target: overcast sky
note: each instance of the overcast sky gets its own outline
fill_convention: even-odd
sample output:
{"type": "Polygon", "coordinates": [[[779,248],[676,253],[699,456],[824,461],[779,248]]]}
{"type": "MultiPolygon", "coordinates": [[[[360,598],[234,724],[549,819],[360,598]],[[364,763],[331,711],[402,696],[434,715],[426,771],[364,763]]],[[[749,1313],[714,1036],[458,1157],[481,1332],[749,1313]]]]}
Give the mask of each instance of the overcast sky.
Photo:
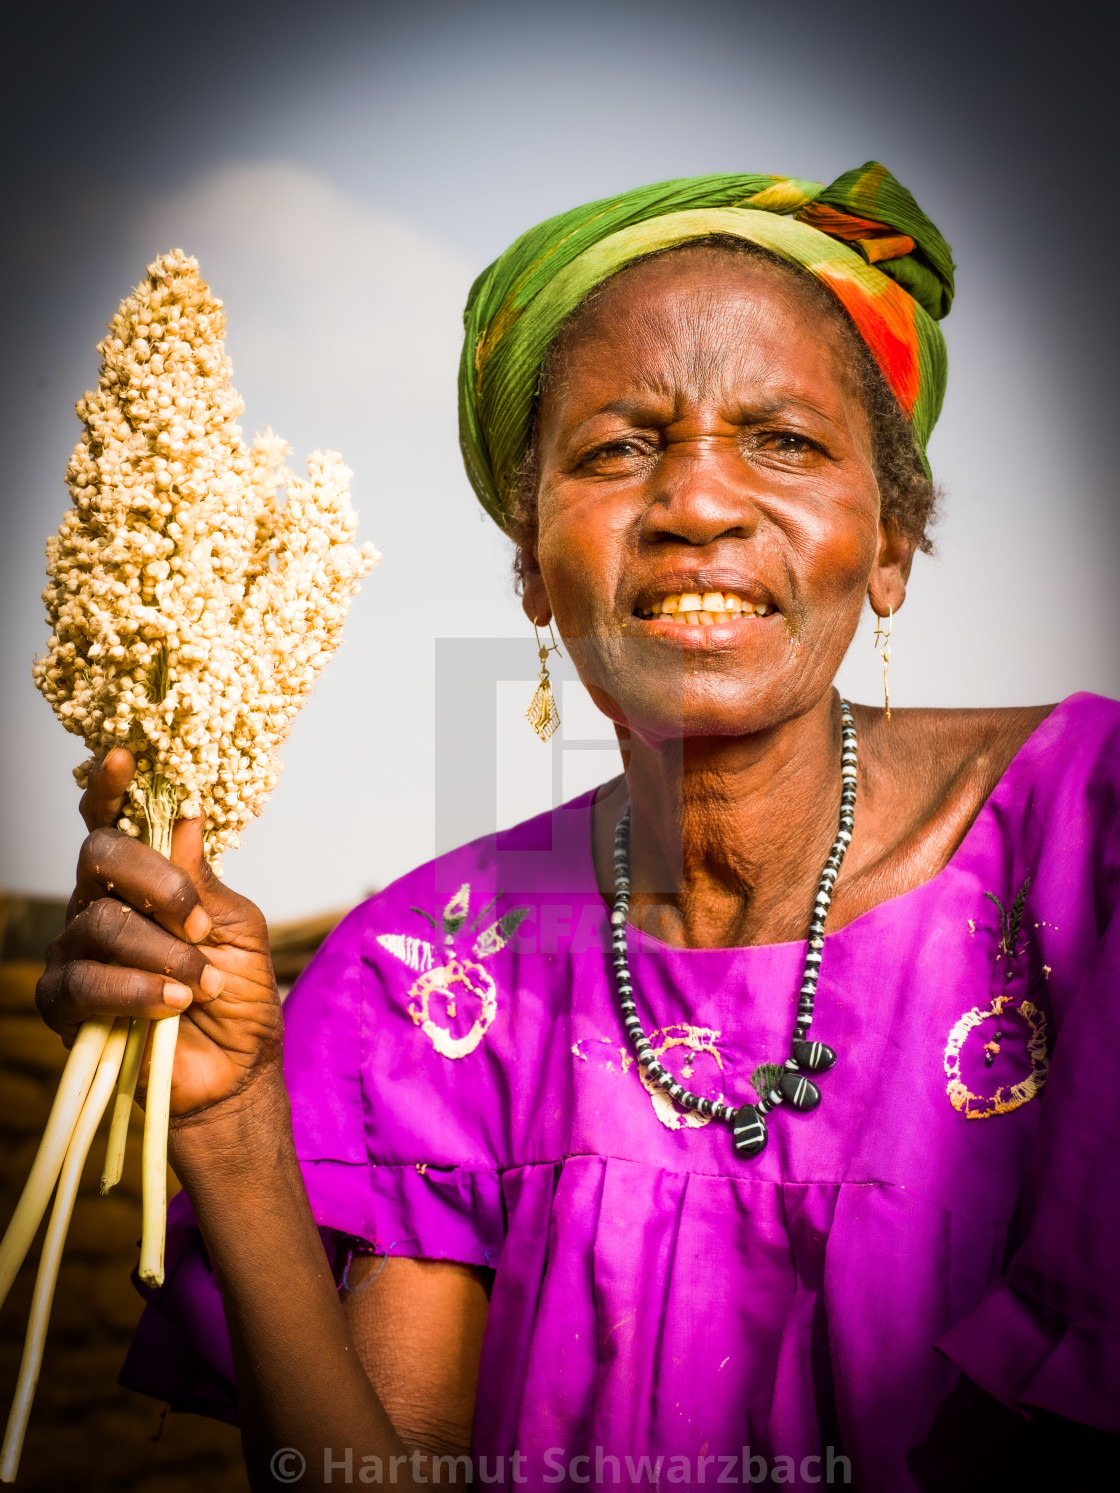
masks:
{"type": "MultiPolygon", "coordinates": [[[[0,765],[6,790],[0,886],[47,893],[67,891],[80,834],[70,770],[82,755],[30,684],[30,658],[44,646],[42,545],[68,503],[61,473],[79,430],[72,404],[97,379],[96,343],[108,318],[157,252],[178,245],[196,256],[228,313],[228,343],[249,434],[271,424],[303,459],[316,446],[340,449],[352,469],[363,531],[385,554],[284,753],[286,772],[267,810],[226,864],[227,878],[278,919],[345,905],[434,853],[434,778],[457,733],[433,731],[439,638],[519,639],[501,683],[478,708],[498,718],[498,762],[466,818],[478,830],[525,815],[614,772],[611,747],[565,748],[603,734],[572,689],[555,748],[540,748],[522,717],[536,667],[532,639],[511,586],[507,542],[479,510],[459,464],[454,393],[463,301],[472,278],[527,225],[576,203],[648,181],[720,170],[777,172],[826,181],[874,156],[894,170],[948,237],[959,264],[957,304],[945,325],[951,360],[949,396],[930,454],[946,495],[936,558],[919,557],[893,642],[892,697],[898,704],[977,705],[1052,700],[1082,688],[1120,696],[1114,435],[1116,287],[1099,244],[1115,233],[1103,7],[1079,7],[1077,30],[1054,32],[1042,6],[915,7],[695,0],[686,5],[479,3],[402,9],[324,1],[292,8],[202,2],[183,12],[127,4],[27,6],[6,46],[4,304],[2,545],[0,549],[0,765]]],[[[855,698],[877,699],[878,667],[865,621],[840,680],[855,698]]]]}

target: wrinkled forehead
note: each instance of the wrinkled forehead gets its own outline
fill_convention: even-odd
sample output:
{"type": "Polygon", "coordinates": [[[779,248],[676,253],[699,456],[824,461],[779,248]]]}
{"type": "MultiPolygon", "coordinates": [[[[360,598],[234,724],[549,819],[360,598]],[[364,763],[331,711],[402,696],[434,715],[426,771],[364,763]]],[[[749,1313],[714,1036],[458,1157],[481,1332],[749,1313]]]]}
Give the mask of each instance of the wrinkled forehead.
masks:
{"type": "Polygon", "coordinates": [[[559,333],[546,359],[541,382],[541,415],[571,410],[617,390],[620,395],[647,392],[671,399],[780,398],[783,393],[831,402],[845,401],[859,389],[852,372],[853,350],[838,307],[830,306],[828,294],[811,282],[806,286],[796,272],[768,259],[711,246],[690,246],[631,265],[596,288],[559,333]]]}

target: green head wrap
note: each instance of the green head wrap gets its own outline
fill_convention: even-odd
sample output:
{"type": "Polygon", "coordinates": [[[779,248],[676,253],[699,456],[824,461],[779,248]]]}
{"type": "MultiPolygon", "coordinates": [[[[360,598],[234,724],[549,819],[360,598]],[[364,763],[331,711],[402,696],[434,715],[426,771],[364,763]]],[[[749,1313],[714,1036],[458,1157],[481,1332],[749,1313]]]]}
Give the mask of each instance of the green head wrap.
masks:
{"type": "Polygon", "coordinates": [[[509,521],[518,473],[529,442],[533,409],[545,357],[560,328],[594,287],[640,257],[718,233],[744,238],[813,273],[837,297],[875,358],[912,427],[921,458],[942,405],[947,373],[946,349],[937,322],[948,312],[953,298],[953,261],[946,241],[907,191],[882,165],[872,162],[828,185],[769,175],[714,175],[657,184],[571,210],[530,229],[478,277],[468,297],[459,381],[460,441],[469,478],[485,510],[504,528],[509,521]]]}

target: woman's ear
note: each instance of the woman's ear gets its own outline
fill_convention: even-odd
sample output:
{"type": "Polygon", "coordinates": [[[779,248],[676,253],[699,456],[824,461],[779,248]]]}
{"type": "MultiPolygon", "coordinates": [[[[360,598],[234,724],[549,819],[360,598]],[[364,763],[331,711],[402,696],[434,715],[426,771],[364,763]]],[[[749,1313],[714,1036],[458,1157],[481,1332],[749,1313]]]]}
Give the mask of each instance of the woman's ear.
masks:
{"type": "Polygon", "coordinates": [[[879,526],[879,540],[876,560],[870,576],[868,590],[871,607],[877,616],[885,617],[890,613],[899,611],[905,599],[907,583],[915,551],[915,542],[901,535],[893,526],[881,522],[879,526]]]}
{"type": "Polygon", "coordinates": [[[521,578],[523,610],[528,618],[539,627],[546,626],[552,619],[552,608],[534,550],[522,546],[517,567],[521,578]]]}

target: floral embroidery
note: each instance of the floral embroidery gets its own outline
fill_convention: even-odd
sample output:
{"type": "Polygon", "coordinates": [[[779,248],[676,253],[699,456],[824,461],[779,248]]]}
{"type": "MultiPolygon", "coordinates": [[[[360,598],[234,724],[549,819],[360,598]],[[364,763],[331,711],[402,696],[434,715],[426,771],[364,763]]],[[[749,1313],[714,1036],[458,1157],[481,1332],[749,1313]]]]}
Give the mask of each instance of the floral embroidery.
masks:
{"type": "MultiPolygon", "coordinates": [[[[419,975],[408,991],[408,1011],[415,1024],[426,1034],[436,1051],[450,1059],[461,1059],[476,1049],[497,1013],[497,991],[494,981],[481,962],[502,950],[528,914],[529,908],[519,908],[505,914],[479,933],[468,954],[456,948],[456,938],[462,933],[470,912],[470,885],[466,882],[445,905],[439,922],[420,907],[411,910],[428,921],[436,933],[442,931],[442,948],[432,941],[398,933],[379,934],[377,941],[383,948],[419,975]],[[473,1023],[463,1032],[462,1027],[469,1015],[473,1023]],[[457,1030],[442,1022],[457,1022],[457,1030]]],[[[466,930],[469,937],[498,900],[496,896],[485,906],[466,930]]]]}
{"type": "Polygon", "coordinates": [[[1017,952],[1015,947],[1021,925],[1026,898],[1033,878],[1026,878],[1010,907],[1006,912],[1001,902],[993,893],[985,892],[984,896],[993,903],[1000,915],[1001,923],[1000,953],[1011,958],[1015,957],[1017,952]]]}
{"type": "Polygon", "coordinates": [[[448,1058],[463,1058],[477,1047],[491,1024],[497,1009],[496,988],[490,975],[476,961],[451,959],[448,963],[421,975],[411,988],[408,1010],[414,1021],[430,1039],[437,1052],[448,1058]],[[477,1012],[474,1022],[465,1035],[456,1038],[449,1028],[440,1025],[429,1013],[432,995],[443,995],[447,1019],[456,1018],[458,999],[463,998],[469,1010],[472,1002],[477,1012]]]}
{"type": "MultiPolygon", "coordinates": [[[[969,1120],[982,1119],[1011,1112],[1035,1097],[1045,1085],[1049,1063],[1047,1047],[1045,1014],[1026,999],[1015,1007],[1008,996],[996,996],[986,1010],[975,1007],[960,1018],[950,1033],[944,1056],[944,1069],[948,1078],[947,1093],[951,1104],[969,1120]],[[1018,1017],[1028,1025],[1027,1052],[1030,1062],[1030,1073],[1014,1085],[998,1087],[994,1095],[985,1097],[972,1093],[961,1077],[961,1053],[969,1034],[988,1019],[1018,1017]]],[[[999,1051],[1004,1034],[999,1028],[993,1040],[984,1044],[985,1065],[990,1067],[999,1051]]]]}
{"type": "MultiPolygon", "coordinates": [[[[974,1007],[959,1019],[950,1032],[943,1058],[949,1101],[967,1120],[984,1119],[1014,1111],[1036,1096],[1046,1083],[1049,1064],[1045,1013],[1025,998],[1015,1004],[1012,994],[996,995],[988,1008],[974,1007]],[[1002,1050],[1011,1017],[1026,1024],[1026,1054],[1030,1071],[1016,1083],[1000,1085],[994,1094],[986,1096],[972,1093],[962,1075],[962,1054],[970,1034],[991,1019],[999,1023],[982,1046],[984,1068],[993,1067],[1002,1050]]],[[[1015,971],[1013,965],[1026,950],[1016,947],[1031,879],[1026,878],[1007,911],[992,892],[983,893],[999,913],[997,966],[1005,960],[1003,979],[1010,982],[1015,971]]]]}
{"type": "MultiPolygon", "coordinates": [[[[650,1039],[655,1057],[660,1058],[672,1048],[685,1047],[686,1053],[680,1068],[680,1083],[721,1103],[725,1100],[724,1092],[711,1092],[709,1088],[701,1087],[693,1071],[699,1057],[704,1054],[714,1060],[719,1074],[723,1073],[723,1059],[717,1045],[721,1032],[680,1022],[651,1032],[650,1039]]],[[[650,1096],[655,1115],[668,1129],[696,1128],[708,1125],[713,1117],[682,1108],[662,1089],[649,1079],[644,1068],[639,1065],[639,1077],[650,1096]]],[[[623,1070],[633,1060],[624,1053],[623,1070]]]]}
{"type": "Polygon", "coordinates": [[[432,968],[432,948],[428,941],[399,934],[386,934],[378,936],[378,941],[382,946],[415,971],[424,972],[432,968]]]}
{"type": "Polygon", "coordinates": [[[783,1064],[769,1063],[762,1063],[751,1073],[751,1083],[759,1100],[765,1099],[777,1088],[786,1070],[783,1064]]]}

